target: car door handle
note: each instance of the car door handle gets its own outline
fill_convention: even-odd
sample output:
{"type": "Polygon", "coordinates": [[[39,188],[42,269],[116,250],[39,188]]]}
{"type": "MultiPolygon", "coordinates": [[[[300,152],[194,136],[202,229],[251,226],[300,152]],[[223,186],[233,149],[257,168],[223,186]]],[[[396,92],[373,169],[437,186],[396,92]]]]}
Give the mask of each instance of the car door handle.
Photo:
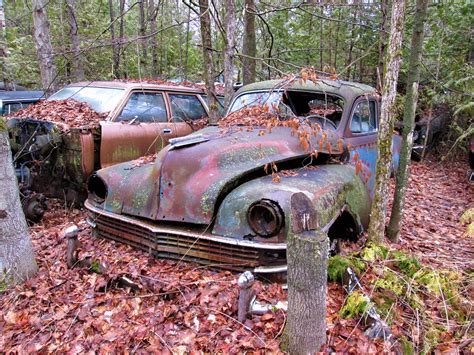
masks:
{"type": "Polygon", "coordinates": [[[163,129],[163,133],[166,134],[171,134],[172,132],[172,130],[167,128],[165,129],[163,129]]]}

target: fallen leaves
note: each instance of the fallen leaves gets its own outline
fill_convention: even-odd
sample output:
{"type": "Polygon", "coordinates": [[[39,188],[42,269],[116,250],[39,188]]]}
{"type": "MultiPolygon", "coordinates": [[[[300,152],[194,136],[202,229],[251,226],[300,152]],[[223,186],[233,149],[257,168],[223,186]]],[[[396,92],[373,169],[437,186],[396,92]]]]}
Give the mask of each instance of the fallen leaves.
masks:
{"type": "MultiPolygon", "coordinates": [[[[114,352],[146,352],[183,353],[193,351],[231,353],[251,351],[279,352],[279,337],[283,332],[286,315],[281,309],[261,316],[254,316],[242,325],[236,321],[238,290],[235,274],[227,271],[212,270],[197,264],[157,259],[142,251],[111,241],[94,238],[84,222],[85,213],[50,200],[50,209],[41,223],[29,228],[40,270],[35,277],[0,294],[0,348],[10,352],[84,352],[91,351],[114,352]],[[79,258],[89,253],[96,260],[107,265],[107,275],[91,274],[83,269],[68,269],[66,265],[66,243],[62,230],[72,222],[83,228],[78,237],[83,245],[79,258]],[[124,275],[142,287],[138,290],[114,286],[113,280],[124,275]]],[[[445,267],[468,268],[473,266],[473,238],[460,238],[464,230],[458,218],[473,201],[472,188],[465,181],[465,166],[461,164],[440,165],[414,163],[408,189],[406,216],[402,231],[402,242],[394,247],[412,250],[427,262],[445,267]]],[[[364,335],[362,326],[354,319],[342,319],[338,313],[345,299],[345,293],[341,286],[329,282],[327,302],[327,352],[354,353],[376,353],[395,351],[380,341],[371,341],[364,335]]],[[[286,293],[280,285],[256,283],[259,301],[273,304],[286,300],[286,293]]],[[[414,324],[413,313],[408,306],[396,305],[392,313],[400,314],[392,328],[394,334],[404,335],[414,324]]],[[[451,334],[445,333],[441,349],[453,349],[459,342],[450,342],[451,334]]],[[[439,312],[441,304],[434,299],[429,310],[439,312]]],[[[284,170],[279,173],[283,176],[293,173],[284,170]]],[[[364,276],[376,278],[375,272],[364,276]]],[[[267,170],[274,170],[270,163],[267,170]]],[[[435,318],[439,313],[430,313],[435,318]]]]}
{"type": "Polygon", "coordinates": [[[80,127],[92,124],[97,125],[99,122],[107,117],[108,113],[99,113],[93,110],[87,103],[77,101],[73,99],[68,99],[66,100],[49,100],[40,101],[33,105],[31,105],[14,113],[9,116],[11,118],[27,118],[54,122],[66,124],[70,127],[80,127]]]}

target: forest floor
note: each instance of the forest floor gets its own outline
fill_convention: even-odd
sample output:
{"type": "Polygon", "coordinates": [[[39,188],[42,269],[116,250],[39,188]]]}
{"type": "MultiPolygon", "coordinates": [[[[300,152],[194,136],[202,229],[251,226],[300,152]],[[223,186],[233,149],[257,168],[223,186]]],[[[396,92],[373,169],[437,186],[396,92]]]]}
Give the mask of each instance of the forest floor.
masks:
{"type": "MultiPolygon", "coordinates": [[[[94,238],[84,222],[85,211],[63,207],[57,201],[46,215],[41,223],[30,228],[39,268],[38,275],[25,283],[0,293],[0,349],[22,353],[35,351],[46,352],[64,351],[79,352],[92,350],[109,351],[182,353],[194,350],[209,352],[237,352],[259,350],[278,352],[285,321],[285,312],[280,310],[260,316],[254,316],[243,324],[236,321],[238,290],[236,283],[237,274],[226,271],[212,270],[196,264],[150,258],[148,254],[118,243],[94,238]],[[80,232],[81,257],[89,256],[107,267],[106,274],[93,273],[83,269],[68,269],[66,265],[66,241],[63,235],[64,229],[73,223],[85,228],[80,232]],[[120,286],[119,279],[124,275],[140,286],[138,290],[120,286]]],[[[415,254],[422,263],[438,270],[447,269],[464,274],[474,272],[474,239],[465,235],[465,227],[459,223],[460,215],[474,204],[474,187],[466,181],[467,163],[461,162],[448,164],[426,163],[414,163],[408,191],[406,211],[400,243],[388,245],[392,248],[415,254]]],[[[357,318],[343,318],[340,311],[346,299],[343,287],[331,281],[328,285],[327,311],[328,341],[326,349],[331,351],[361,353],[387,351],[401,348],[402,343],[398,341],[387,342],[369,340],[364,334],[364,328],[357,318]]],[[[444,351],[456,349],[472,350],[472,312],[464,323],[458,326],[442,314],[444,298],[429,296],[431,317],[447,321],[447,331],[442,333],[435,346],[444,351]]],[[[407,337],[417,344],[414,350],[420,350],[419,328],[412,319],[402,318],[390,324],[394,335],[411,333],[407,337]]],[[[259,301],[273,303],[286,300],[287,295],[280,285],[256,283],[259,301]]],[[[462,288],[472,310],[474,286],[462,288]]],[[[366,274],[361,277],[362,282],[370,277],[366,274]]]]}

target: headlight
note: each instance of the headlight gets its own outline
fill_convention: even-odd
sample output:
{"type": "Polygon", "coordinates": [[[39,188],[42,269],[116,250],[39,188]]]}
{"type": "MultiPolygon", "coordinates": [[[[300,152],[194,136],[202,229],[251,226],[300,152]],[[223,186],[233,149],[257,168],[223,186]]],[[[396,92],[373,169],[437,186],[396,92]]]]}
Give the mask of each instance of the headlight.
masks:
{"type": "Polygon", "coordinates": [[[94,174],[89,177],[87,185],[88,185],[88,190],[89,192],[95,200],[99,202],[103,202],[107,196],[107,192],[108,192],[107,186],[103,179],[98,176],[97,174],[94,174]]]}
{"type": "Polygon", "coordinates": [[[267,199],[263,199],[252,204],[249,208],[247,215],[247,220],[252,230],[258,235],[265,238],[269,238],[279,233],[284,223],[284,216],[282,210],[276,202],[267,199]]]}

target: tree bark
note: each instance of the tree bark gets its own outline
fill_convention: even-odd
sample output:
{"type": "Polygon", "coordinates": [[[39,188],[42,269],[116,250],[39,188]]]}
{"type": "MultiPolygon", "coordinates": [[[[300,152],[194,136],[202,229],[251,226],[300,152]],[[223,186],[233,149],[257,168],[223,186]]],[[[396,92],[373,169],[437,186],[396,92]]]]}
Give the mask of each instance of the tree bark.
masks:
{"type": "Polygon", "coordinates": [[[383,67],[385,55],[386,43],[387,37],[386,28],[388,13],[388,0],[381,0],[381,20],[380,29],[379,56],[378,71],[377,90],[380,92],[382,88],[380,86],[383,82],[383,67]]]}
{"type": "Polygon", "coordinates": [[[7,57],[7,45],[5,37],[5,19],[4,8],[2,4],[0,4],[0,57],[1,63],[2,77],[4,85],[4,91],[10,91],[15,90],[14,84],[11,72],[8,64],[7,57]]]}
{"type": "Polygon", "coordinates": [[[356,7],[353,14],[352,19],[350,34],[350,41],[349,45],[347,61],[345,66],[348,68],[347,71],[347,80],[351,80],[352,69],[350,65],[352,62],[353,58],[354,38],[354,33],[355,23],[357,19],[357,7],[356,7]]]}
{"type": "Polygon", "coordinates": [[[0,283],[17,283],[27,279],[35,274],[37,270],[37,265],[34,256],[32,244],[29,237],[26,220],[23,212],[20,200],[17,180],[14,172],[10,147],[8,139],[8,134],[6,130],[3,126],[4,123],[0,121],[0,283]]]}
{"type": "Polygon", "coordinates": [[[139,0],[139,34],[142,38],[140,41],[141,51],[139,60],[140,66],[140,73],[144,73],[146,75],[148,72],[147,63],[147,40],[143,38],[146,36],[146,11],[147,5],[146,0],[139,0]]]}
{"type": "Polygon", "coordinates": [[[188,64],[190,40],[189,36],[190,32],[191,13],[191,9],[192,8],[188,7],[187,19],[186,28],[186,35],[185,42],[186,40],[185,47],[185,55],[184,74],[184,80],[187,81],[188,79],[188,64]]]}
{"type": "Polygon", "coordinates": [[[402,56],[402,42],[404,22],[405,0],[394,0],[392,7],[392,14],[390,36],[385,69],[384,82],[382,94],[381,116],[380,119],[377,143],[377,156],[374,197],[371,209],[371,216],[369,225],[368,238],[377,243],[382,243],[385,231],[387,201],[392,159],[391,151],[394,122],[396,114],[395,102],[398,77],[402,56]]]}
{"type": "Polygon", "coordinates": [[[69,26],[70,31],[69,32],[71,44],[71,49],[73,56],[71,61],[72,65],[73,77],[75,81],[80,81],[84,80],[84,70],[82,62],[81,54],[80,49],[80,41],[78,33],[78,26],[75,11],[75,6],[76,0],[66,0],[67,7],[67,11],[69,26]]]}
{"type": "Polygon", "coordinates": [[[254,0],[245,0],[244,27],[243,46],[242,51],[243,57],[242,62],[243,70],[243,85],[249,84],[255,82],[256,78],[256,42],[255,21],[255,17],[254,13],[256,12],[255,4],[254,0]]]}
{"type": "MultiPolygon", "coordinates": [[[[150,37],[150,45],[152,61],[151,72],[154,79],[158,78],[158,60],[157,45],[156,34],[150,37]]],[[[157,24],[156,20],[158,12],[159,4],[155,7],[155,0],[149,0],[149,8],[148,13],[149,11],[150,31],[151,33],[155,33],[157,30],[157,24]]]]}
{"type": "Polygon", "coordinates": [[[205,77],[206,92],[208,97],[209,117],[211,123],[216,123],[218,119],[217,101],[214,80],[215,77],[213,64],[212,51],[211,25],[209,4],[208,0],[199,0],[200,14],[200,25],[202,42],[205,77]]]}
{"type": "Polygon", "coordinates": [[[288,269],[287,273],[288,291],[288,301],[287,324],[285,330],[285,337],[288,344],[287,350],[291,354],[313,354],[320,351],[321,346],[326,342],[326,301],[327,279],[327,261],[329,244],[327,235],[316,230],[317,214],[310,199],[301,193],[296,193],[291,200],[291,231],[287,240],[287,259],[288,269]]]}
{"type": "MultiPolygon", "coordinates": [[[[120,20],[119,37],[118,51],[120,60],[125,62],[125,51],[121,50],[123,49],[123,43],[125,39],[125,20],[124,16],[125,8],[125,0],[120,0],[120,9],[119,7],[120,15],[120,20]]],[[[122,70],[120,76],[122,78],[127,78],[128,74],[127,76],[126,66],[124,67],[126,68],[122,70]]]]}
{"type": "Polygon", "coordinates": [[[235,5],[234,0],[227,0],[225,4],[226,8],[225,7],[226,15],[225,21],[226,39],[226,45],[224,55],[224,74],[225,86],[224,107],[226,111],[229,106],[232,96],[234,92],[233,87],[234,63],[235,33],[235,5]]]}
{"type": "Polygon", "coordinates": [[[113,67],[112,69],[114,78],[120,78],[120,51],[115,34],[115,17],[114,4],[113,0],[108,0],[110,20],[110,32],[112,45],[113,67]]]}
{"type": "Polygon", "coordinates": [[[418,90],[420,74],[420,65],[423,47],[424,27],[427,12],[428,0],[417,0],[416,5],[410,51],[406,89],[406,95],[403,119],[402,146],[401,146],[399,168],[398,166],[394,200],[392,207],[390,221],[387,230],[387,234],[389,239],[394,242],[398,242],[405,200],[405,195],[409,173],[411,153],[413,142],[413,132],[415,121],[415,115],[418,97],[418,90]]]}
{"type": "Polygon", "coordinates": [[[54,92],[56,89],[56,85],[55,80],[57,76],[57,69],[53,59],[53,51],[50,36],[50,29],[45,7],[47,3],[43,0],[32,0],[32,9],[34,29],[34,35],[41,75],[43,89],[47,96],[54,92]]]}

